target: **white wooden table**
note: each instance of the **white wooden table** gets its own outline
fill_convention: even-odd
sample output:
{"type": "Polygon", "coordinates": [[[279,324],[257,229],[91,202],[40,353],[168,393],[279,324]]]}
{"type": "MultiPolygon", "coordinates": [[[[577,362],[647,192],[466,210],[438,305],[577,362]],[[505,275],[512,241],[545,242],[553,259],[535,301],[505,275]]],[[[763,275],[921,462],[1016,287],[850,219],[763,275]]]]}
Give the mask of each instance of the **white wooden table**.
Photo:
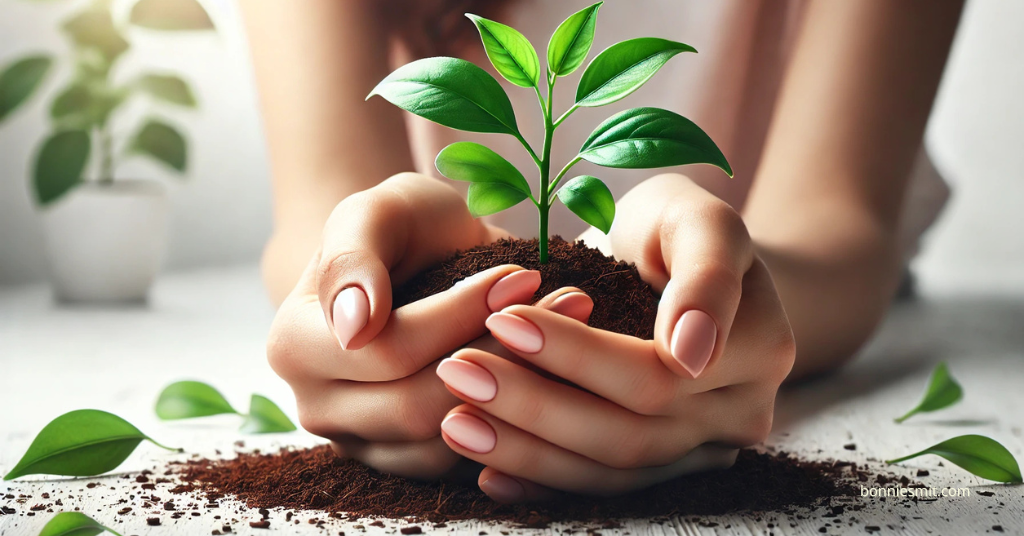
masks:
{"type": "MultiPolygon", "coordinates": [[[[0,473],[6,473],[20,458],[39,429],[55,416],[80,407],[114,411],[162,442],[210,457],[216,448],[228,452],[239,437],[232,417],[216,418],[196,424],[158,422],[151,405],[160,389],[173,380],[192,378],[215,383],[237,407],[245,408],[251,391],[269,396],[294,416],[292,393],[270,370],[264,358],[264,337],[273,315],[261,289],[256,268],[241,267],[166,276],[158,283],[150,308],[96,309],[56,307],[44,286],[0,289],[0,473]]],[[[982,433],[1001,441],[1024,463],[1024,298],[945,297],[897,306],[874,342],[856,362],[835,376],[786,390],[781,399],[771,444],[808,458],[837,458],[860,462],[906,454],[957,434],[982,433]],[[897,425],[891,419],[916,403],[933,364],[946,359],[965,389],[965,401],[952,409],[897,425]],[[848,442],[857,444],[856,452],[843,449],[848,442]]],[[[714,528],[679,520],[667,525],[632,521],[619,530],[598,529],[602,534],[819,534],[822,526],[830,533],[865,533],[865,525],[879,526],[882,534],[984,534],[999,524],[1007,534],[1024,534],[1024,486],[991,485],[933,457],[917,459],[896,471],[912,477],[917,468],[929,469],[931,476],[919,480],[934,486],[970,487],[973,496],[920,502],[907,508],[875,499],[849,498],[866,505],[854,526],[826,526],[828,519],[811,516],[791,528],[787,522],[769,529],[767,516],[722,515],[714,528]]],[[[34,536],[53,514],[42,511],[28,517],[31,505],[62,500],[56,511],[78,508],[125,535],[209,534],[232,517],[234,534],[270,534],[247,525],[261,516],[224,507],[175,520],[161,511],[161,526],[150,527],[140,498],[118,505],[132,480],[114,476],[93,479],[35,480],[0,483],[0,505],[17,509],[17,514],[0,516],[0,536],[34,536]],[[23,493],[34,497],[25,505],[2,497],[23,493]],[[116,514],[125,505],[134,508],[130,515],[116,514]]],[[[322,529],[305,521],[295,526],[272,522],[272,533],[364,534],[350,524],[331,519],[322,529]]],[[[442,531],[469,535],[569,531],[565,525],[537,531],[466,522],[447,525],[442,531]]],[[[138,471],[176,458],[145,443],[116,473],[138,471]]],[[[302,432],[285,435],[244,437],[248,447],[315,444],[316,439],[302,432]]],[[[395,534],[394,522],[381,529],[364,522],[366,534],[395,534]]]]}

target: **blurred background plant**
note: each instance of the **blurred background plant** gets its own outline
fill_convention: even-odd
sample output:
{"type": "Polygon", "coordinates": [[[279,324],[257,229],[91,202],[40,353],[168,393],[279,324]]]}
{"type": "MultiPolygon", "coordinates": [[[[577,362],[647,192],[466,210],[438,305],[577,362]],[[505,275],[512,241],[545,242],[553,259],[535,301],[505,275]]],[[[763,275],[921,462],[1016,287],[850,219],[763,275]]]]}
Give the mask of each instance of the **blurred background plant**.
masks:
{"type": "MultiPolygon", "coordinates": [[[[132,46],[126,36],[129,25],[160,31],[209,31],[215,28],[205,9],[194,0],[140,0],[132,5],[125,21],[116,20],[112,0],[91,0],[62,23],[61,29],[71,43],[67,59],[73,63],[73,74],[64,87],[57,92],[49,107],[52,132],[45,139],[37,152],[32,174],[32,182],[36,200],[42,207],[52,203],[86,180],[85,173],[91,156],[100,159],[93,181],[104,186],[114,182],[118,160],[131,155],[141,155],[157,160],[178,173],[183,173],[187,165],[187,143],[183,134],[171,124],[154,116],[145,117],[127,140],[116,140],[110,118],[133,97],[144,96],[158,102],[185,108],[195,108],[197,103],[189,84],[178,75],[162,72],[144,72],[122,80],[115,76],[117,63],[132,46]]],[[[48,54],[32,54],[9,63],[0,76],[0,123],[41,88],[56,59],[48,54]]]]}

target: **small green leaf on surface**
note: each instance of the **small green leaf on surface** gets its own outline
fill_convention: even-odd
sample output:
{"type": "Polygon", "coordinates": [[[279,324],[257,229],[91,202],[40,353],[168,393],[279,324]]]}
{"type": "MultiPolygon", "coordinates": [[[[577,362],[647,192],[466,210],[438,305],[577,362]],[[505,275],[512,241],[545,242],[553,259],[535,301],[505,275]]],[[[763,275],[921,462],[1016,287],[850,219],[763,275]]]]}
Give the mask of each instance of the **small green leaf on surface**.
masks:
{"type": "Polygon", "coordinates": [[[946,440],[919,452],[895,459],[885,461],[890,465],[924,455],[931,454],[939,456],[965,469],[975,475],[990,480],[1007,483],[1022,483],[1022,476],[1018,463],[1010,452],[1002,445],[996,441],[987,437],[978,435],[963,435],[946,440]]]}
{"type": "Polygon", "coordinates": [[[418,60],[398,68],[378,84],[366,98],[379,95],[393,104],[409,112],[448,127],[471,132],[519,134],[513,108],[508,97],[498,82],[484,70],[468,61],[445,57],[435,57],[418,60]]]}
{"type": "Polygon", "coordinates": [[[670,59],[680,52],[697,52],[694,48],[685,44],[658,38],[637,38],[612,45],[595,57],[584,72],[577,87],[576,105],[587,107],[603,106],[617,101],[627,96],[636,90],[652,77],[670,59]]]}
{"type": "Polygon", "coordinates": [[[598,165],[615,168],[653,168],[688,164],[705,163],[717,166],[732,177],[732,170],[727,160],[709,136],[691,121],[673,112],[656,108],[634,108],[617,113],[599,125],[585,142],[579,152],[579,157],[598,165]]]}
{"type": "Polygon", "coordinates": [[[105,532],[109,532],[115,535],[120,536],[117,532],[102,525],[88,516],[79,512],[62,512],[54,516],[43,528],[38,536],[93,536],[105,532]]]}
{"type": "Polygon", "coordinates": [[[487,147],[471,142],[456,142],[444,148],[437,156],[435,164],[440,173],[450,179],[471,182],[467,198],[467,204],[473,217],[478,217],[495,213],[515,205],[532,195],[530,189],[525,179],[519,170],[505,159],[487,147]]]}
{"type": "Polygon", "coordinates": [[[213,30],[214,26],[207,12],[196,0],[139,0],[132,8],[130,15],[130,22],[138,26],[158,30],[180,31],[185,30],[213,30]]]}
{"type": "Polygon", "coordinates": [[[268,399],[260,395],[252,394],[249,412],[240,429],[244,433],[268,433],[291,432],[297,428],[278,406],[268,399]]]}
{"type": "Polygon", "coordinates": [[[174,127],[154,119],[149,119],[143,126],[131,143],[131,151],[152,157],[180,172],[185,172],[187,161],[187,152],[185,139],[174,127]]]}
{"type": "Polygon", "coordinates": [[[963,393],[961,386],[950,374],[946,363],[942,362],[938,364],[932,373],[928,386],[923,399],[919,404],[904,415],[895,419],[895,423],[901,423],[917,413],[936,411],[951,406],[962,399],[963,393]]]}
{"type": "Polygon", "coordinates": [[[558,76],[565,76],[572,73],[583,63],[593,44],[597,15],[603,2],[599,2],[573,14],[559,25],[550,39],[547,50],[548,67],[550,72],[558,76]]]}
{"type": "Polygon", "coordinates": [[[54,202],[80,183],[84,169],[90,153],[91,143],[88,133],[83,130],[69,130],[55,133],[45,140],[37,156],[33,176],[33,184],[37,201],[44,206],[54,202]]]}
{"type": "Polygon", "coordinates": [[[88,48],[93,48],[101,52],[108,62],[112,62],[129,49],[129,44],[116,27],[108,7],[102,7],[98,4],[79,13],[64,23],[63,29],[70,36],[77,46],[88,48]]]}
{"type": "Polygon", "coordinates": [[[539,79],[539,59],[533,45],[518,31],[506,25],[471,14],[465,14],[469,19],[473,21],[479,32],[488,57],[495,68],[506,80],[520,87],[534,87],[538,85],[539,79]]]}
{"type": "Polygon", "coordinates": [[[168,385],[160,394],[156,403],[155,412],[160,419],[167,420],[172,420],[223,414],[234,414],[238,413],[223,396],[220,392],[210,385],[196,381],[180,381],[168,385]]]}
{"type": "Polygon", "coordinates": [[[36,437],[22,458],[3,479],[8,480],[31,474],[45,474],[69,476],[95,476],[116,468],[131,454],[142,440],[147,440],[163,448],[172,450],[154,441],[122,418],[104,411],[84,409],[72,411],[58,417],[45,426],[36,437]]]}
{"type": "Polygon", "coordinates": [[[573,178],[558,190],[557,196],[569,209],[587,223],[599,229],[606,234],[610,231],[615,216],[615,201],[608,187],[599,179],[592,176],[584,175],[573,178]]]}
{"type": "Polygon", "coordinates": [[[137,83],[139,88],[153,96],[166,102],[192,108],[196,107],[196,102],[193,93],[187,83],[179,77],[174,75],[168,75],[148,74],[141,77],[137,83]]]}
{"type": "Polygon", "coordinates": [[[0,73],[0,122],[31,96],[44,79],[52,64],[52,59],[44,55],[33,55],[19,60],[11,64],[0,73]]]}

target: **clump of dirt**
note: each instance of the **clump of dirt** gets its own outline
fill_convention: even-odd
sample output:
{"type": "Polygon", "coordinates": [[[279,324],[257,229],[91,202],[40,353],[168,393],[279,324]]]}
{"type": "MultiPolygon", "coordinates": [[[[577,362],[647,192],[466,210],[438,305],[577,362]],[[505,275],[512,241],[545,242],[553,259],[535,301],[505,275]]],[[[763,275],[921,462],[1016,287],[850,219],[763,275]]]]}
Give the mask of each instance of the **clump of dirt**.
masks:
{"type": "MultiPolygon", "coordinates": [[[[608,526],[616,520],[635,518],[662,519],[678,516],[702,516],[741,512],[769,512],[794,515],[798,509],[830,506],[833,499],[849,499],[859,493],[859,483],[878,479],[865,468],[849,462],[804,461],[784,453],[769,453],[741,450],[735,465],[727,470],[686,476],[631,494],[610,499],[567,495],[550,502],[521,505],[501,505],[488,498],[472,483],[448,481],[415,481],[378,472],[352,460],[341,460],[327,445],[306,449],[288,449],[275,453],[238,453],[237,458],[217,460],[202,459],[183,462],[173,468],[184,483],[172,489],[171,493],[200,493],[207,502],[233,496],[252,509],[282,508],[293,511],[322,510],[340,518],[354,519],[370,517],[406,518],[437,523],[469,519],[506,522],[539,528],[558,521],[598,522],[608,526]]],[[[843,507],[830,507],[833,514],[842,513],[843,507]]]]}
{"type": "Polygon", "coordinates": [[[503,239],[496,242],[456,253],[435,267],[422,272],[395,290],[393,300],[395,308],[446,290],[462,279],[496,266],[512,264],[541,271],[542,285],[534,297],[535,301],[561,287],[576,286],[593,298],[595,305],[588,324],[593,327],[629,335],[648,340],[652,339],[659,298],[652,288],[642,280],[635,265],[615,260],[580,242],[570,243],[555,235],[549,242],[549,262],[541,265],[538,258],[538,240],[503,239]]]}

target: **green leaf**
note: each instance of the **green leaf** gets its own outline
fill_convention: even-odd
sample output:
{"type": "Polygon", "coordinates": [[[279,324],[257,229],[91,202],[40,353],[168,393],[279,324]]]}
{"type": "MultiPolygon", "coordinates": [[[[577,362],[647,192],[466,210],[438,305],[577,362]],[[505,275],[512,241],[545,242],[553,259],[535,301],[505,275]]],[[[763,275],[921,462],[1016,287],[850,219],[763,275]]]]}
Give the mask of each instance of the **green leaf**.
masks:
{"type": "Polygon", "coordinates": [[[547,52],[548,68],[550,72],[558,76],[565,76],[572,73],[583,63],[593,44],[597,14],[603,2],[599,2],[573,14],[559,25],[549,41],[547,52]]]}
{"type": "Polygon", "coordinates": [[[251,399],[249,413],[246,417],[240,429],[244,433],[267,433],[290,432],[297,428],[278,406],[268,399],[260,395],[252,394],[251,399]]]}
{"type": "Polygon", "coordinates": [[[63,27],[78,47],[93,48],[103,53],[108,62],[112,62],[129,48],[129,43],[121,34],[115,26],[109,9],[102,7],[92,7],[76,15],[64,23],[63,27]]]}
{"type": "Polygon", "coordinates": [[[129,19],[132,24],[150,29],[170,31],[191,30],[213,30],[214,26],[206,10],[195,0],[139,0],[132,8],[129,19]]]}
{"type": "Polygon", "coordinates": [[[467,204],[473,217],[489,215],[509,208],[530,197],[531,191],[525,179],[518,169],[502,157],[487,147],[471,142],[456,142],[444,148],[437,156],[435,164],[440,173],[450,179],[471,182],[467,196],[467,204]]]}
{"type": "Polygon", "coordinates": [[[234,414],[238,413],[223,396],[220,392],[210,385],[196,381],[179,381],[166,386],[159,396],[155,406],[155,412],[160,419],[167,420],[172,420],[223,414],[234,414]]]}
{"type": "Polygon", "coordinates": [[[163,448],[167,448],[151,439],[125,420],[108,412],[87,409],[73,411],[58,417],[45,426],[36,437],[22,458],[3,480],[9,480],[30,474],[45,474],[69,476],[95,476],[114,469],[128,457],[142,440],[147,440],[163,448]]]}
{"type": "Polygon", "coordinates": [[[180,172],[185,172],[187,161],[187,152],[185,139],[175,128],[158,120],[150,119],[143,126],[131,143],[131,151],[139,154],[143,154],[154,158],[180,172]]]}
{"type": "Polygon", "coordinates": [[[528,88],[538,86],[539,80],[539,60],[533,45],[518,31],[506,25],[472,14],[466,13],[467,17],[474,22],[479,32],[488,57],[495,68],[504,78],[515,85],[528,88]]]}
{"type": "Polygon", "coordinates": [[[617,101],[631,94],[651,78],[669,59],[681,52],[696,52],[695,49],[685,44],[658,38],[639,38],[618,43],[601,52],[588,66],[584,72],[577,87],[576,106],[590,107],[603,106],[617,101]]]}
{"type": "Polygon", "coordinates": [[[901,423],[917,413],[936,411],[951,406],[962,399],[963,393],[961,386],[949,373],[946,363],[942,362],[937,365],[932,374],[924,397],[918,405],[901,417],[894,419],[896,423],[901,423]]]}
{"type": "Polygon", "coordinates": [[[28,99],[44,79],[52,64],[52,58],[42,55],[35,55],[20,59],[6,67],[0,75],[0,122],[28,99]]]}
{"type": "Polygon", "coordinates": [[[51,106],[50,111],[51,118],[57,121],[63,121],[71,117],[75,118],[70,122],[76,127],[86,129],[94,124],[94,118],[87,112],[94,104],[93,96],[88,87],[78,83],[74,83],[58,93],[51,106]]]}
{"type": "Polygon", "coordinates": [[[79,183],[90,153],[91,143],[88,133],[83,130],[68,130],[55,133],[45,140],[37,156],[33,177],[33,184],[37,201],[44,206],[56,201],[79,183]]]}
{"type": "Polygon", "coordinates": [[[699,163],[705,163],[717,166],[732,177],[732,170],[727,160],[709,136],[691,121],[673,112],[656,108],[634,108],[617,113],[598,126],[582,146],[579,156],[588,161],[605,167],[622,168],[652,168],[699,163]]]}
{"type": "Polygon", "coordinates": [[[79,512],[63,512],[55,515],[43,528],[38,536],[93,536],[108,531],[113,534],[120,536],[117,532],[102,525],[88,516],[79,512]]]}
{"type": "Polygon", "coordinates": [[[379,83],[366,98],[378,95],[405,110],[450,128],[473,132],[510,134],[519,137],[519,132],[511,102],[498,82],[484,70],[468,61],[445,57],[436,57],[418,60],[398,68],[379,83]]]}
{"type": "Polygon", "coordinates": [[[556,195],[570,210],[587,223],[599,229],[606,234],[610,231],[615,215],[615,203],[614,198],[608,187],[598,178],[586,175],[573,178],[559,189],[556,195]]]}
{"type": "Polygon", "coordinates": [[[170,103],[193,108],[197,105],[192,91],[187,83],[179,77],[174,75],[168,75],[148,74],[143,76],[138,80],[137,85],[140,89],[159,99],[170,103]]]}
{"type": "Polygon", "coordinates": [[[996,441],[987,437],[978,435],[963,435],[946,440],[919,452],[885,462],[889,464],[893,464],[924,455],[931,454],[942,457],[951,462],[982,478],[999,482],[1022,482],[1022,476],[1018,463],[1010,452],[1002,445],[996,441]]]}

